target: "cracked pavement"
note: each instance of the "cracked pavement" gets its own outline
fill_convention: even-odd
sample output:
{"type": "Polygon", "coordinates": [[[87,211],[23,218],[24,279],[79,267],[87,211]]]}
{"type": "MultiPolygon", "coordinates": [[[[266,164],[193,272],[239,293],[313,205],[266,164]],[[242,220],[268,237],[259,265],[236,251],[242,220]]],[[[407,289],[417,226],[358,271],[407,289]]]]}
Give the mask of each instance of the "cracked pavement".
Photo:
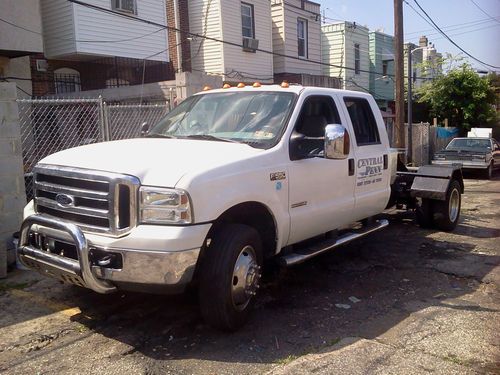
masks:
{"type": "Polygon", "coordinates": [[[271,267],[265,276],[263,289],[258,298],[256,310],[247,326],[232,335],[218,332],[203,324],[194,296],[190,294],[174,297],[127,293],[105,296],[56,282],[29,271],[13,271],[0,285],[0,374],[38,373],[43,374],[237,374],[330,374],[335,373],[358,374],[425,374],[435,372],[446,374],[500,374],[500,175],[492,181],[467,179],[459,227],[452,233],[423,230],[414,225],[412,214],[390,211],[383,215],[391,221],[388,228],[298,266],[284,270],[271,267]]]}

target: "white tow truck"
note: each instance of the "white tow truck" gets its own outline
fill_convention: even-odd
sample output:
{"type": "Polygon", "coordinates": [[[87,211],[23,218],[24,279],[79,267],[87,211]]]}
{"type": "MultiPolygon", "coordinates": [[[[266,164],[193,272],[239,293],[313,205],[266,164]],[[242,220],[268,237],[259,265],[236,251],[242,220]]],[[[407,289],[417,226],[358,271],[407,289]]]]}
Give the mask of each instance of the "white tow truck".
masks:
{"type": "Polygon", "coordinates": [[[415,210],[419,225],[449,231],[458,224],[463,186],[461,170],[455,166],[424,166],[417,172],[397,171],[398,151],[391,148],[381,115],[373,98],[365,93],[322,88],[282,85],[257,85],[205,91],[186,99],[150,129],[146,126],[141,138],[87,145],[55,153],[41,160],[34,170],[34,198],[25,209],[18,250],[19,260],[26,266],[49,276],[102,293],[111,293],[120,289],[164,293],[180,293],[190,286],[197,287],[202,314],[207,322],[220,329],[235,330],[245,322],[258,290],[264,260],[275,259],[284,266],[291,266],[387,226],[389,221],[373,217],[391,206],[415,210]]]}

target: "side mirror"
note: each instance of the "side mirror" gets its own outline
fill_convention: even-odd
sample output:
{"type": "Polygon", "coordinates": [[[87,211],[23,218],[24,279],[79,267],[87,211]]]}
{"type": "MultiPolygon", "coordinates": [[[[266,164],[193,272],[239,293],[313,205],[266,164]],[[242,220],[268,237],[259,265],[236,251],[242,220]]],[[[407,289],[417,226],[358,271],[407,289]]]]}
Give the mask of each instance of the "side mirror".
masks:
{"type": "Polygon", "coordinates": [[[325,127],[325,158],[330,159],[345,159],[349,155],[350,149],[350,142],[349,135],[346,128],[339,124],[330,124],[325,127]]]}
{"type": "Polygon", "coordinates": [[[149,125],[147,122],[143,122],[141,125],[141,129],[140,133],[141,137],[143,137],[147,135],[149,131],[150,130],[149,125]]]}

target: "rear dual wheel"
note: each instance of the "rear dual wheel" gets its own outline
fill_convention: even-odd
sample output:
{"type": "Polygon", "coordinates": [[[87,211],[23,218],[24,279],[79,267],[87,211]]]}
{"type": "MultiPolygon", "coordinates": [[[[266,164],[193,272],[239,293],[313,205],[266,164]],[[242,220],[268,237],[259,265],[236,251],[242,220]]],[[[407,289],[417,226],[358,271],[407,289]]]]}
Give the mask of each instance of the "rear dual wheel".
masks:
{"type": "Polygon", "coordinates": [[[461,204],[461,188],[460,183],[456,180],[452,180],[449,185],[447,191],[446,196],[444,201],[438,200],[434,200],[423,198],[418,202],[416,210],[416,220],[419,225],[424,228],[435,228],[444,231],[452,231],[457,226],[460,214],[461,204]]]}

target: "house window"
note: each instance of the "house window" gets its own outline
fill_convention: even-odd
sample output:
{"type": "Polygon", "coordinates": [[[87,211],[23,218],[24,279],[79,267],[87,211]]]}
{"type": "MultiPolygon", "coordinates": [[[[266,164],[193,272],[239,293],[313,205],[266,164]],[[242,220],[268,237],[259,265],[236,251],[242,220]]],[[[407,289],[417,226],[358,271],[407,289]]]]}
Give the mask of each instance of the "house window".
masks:
{"type": "Polygon", "coordinates": [[[80,75],[78,71],[70,68],[61,68],[54,71],[54,77],[55,93],[58,94],[77,92],[81,91],[80,75]]]}
{"type": "Polygon", "coordinates": [[[386,60],[385,59],[382,63],[382,74],[383,76],[387,76],[388,74],[388,61],[386,60]]]}
{"type": "Polygon", "coordinates": [[[136,0],[111,0],[112,5],[112,9],[126,13],[137,14],[136,7],[136,0]]]}
{"type": "Polygon", "coordinates": [[[354,46],[354,50],[355,68],[355,74],[360,74],[360,48],[359,44],[355,44],[354,46]]]}
{"type": "Polygon", "coordinates": [[[307,29],[308,27],[307,20],[299,18],[297,20],[297,27],[298,49],[298,56],[302,58],[307,58],[308,56],[308,52],[307,29]]]}
{"type": "Polygon", "coordinates": [[[241,9],[242,31],[242,37],[247,38],[254,39],[255,37],[254,10],[253,5],[241,2],[241,9]]]}
{"type": "Polygon", "coordinates": [[[106,88],[112,88],[125,86],[129,86],[130,84],[130,82],[124,79],[120,78],[110,78],[106,80],[105,85],[106,83],[106,88]]]}

